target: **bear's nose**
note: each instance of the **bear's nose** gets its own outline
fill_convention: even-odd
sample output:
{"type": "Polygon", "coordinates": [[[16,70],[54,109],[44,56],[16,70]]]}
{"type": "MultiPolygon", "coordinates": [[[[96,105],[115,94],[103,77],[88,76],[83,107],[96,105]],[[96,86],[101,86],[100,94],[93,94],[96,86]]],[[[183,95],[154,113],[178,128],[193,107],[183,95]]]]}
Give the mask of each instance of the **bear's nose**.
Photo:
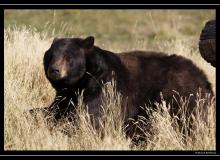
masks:
{"type": "Polygon", "coordinates": [[[49,77],[51,77],[53,79],[59,79],[60,77],[60,72],[59,68],[55,67],[51,67],[49,71],[49,77]]]}
{"type": "Polygon", "coordinates": [[[52,74],[59,74],[60,70],[59,72],[59,69],[55,68],[52,68],[51,71],[52,74]]]}

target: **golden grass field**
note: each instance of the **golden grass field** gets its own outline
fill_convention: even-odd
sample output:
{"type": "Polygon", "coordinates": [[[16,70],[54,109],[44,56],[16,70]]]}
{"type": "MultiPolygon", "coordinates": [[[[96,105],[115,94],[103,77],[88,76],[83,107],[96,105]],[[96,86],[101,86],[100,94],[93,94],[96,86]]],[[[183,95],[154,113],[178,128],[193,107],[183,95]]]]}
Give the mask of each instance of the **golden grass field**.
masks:
{"type": "MultiPolygon", "coordinates": [[[[114,90],[114,84],[108,83],[104,89],[105,95],[104,103],[107,109],[106,113],[103,117],[103,128],[105,135],[104,139],[96,130],[94,130],[88,120],[88,115],[82,102],[79,105],[78,113],[79,115],[78,127],[74,126],[67,122],[49,128],[43,123],[44,119],[39,115],[39,121],[37,125],[31,117],[27,118],[22,114],[26,111],[33,108],[49,106],[52,102],[55,95],[55,91],[51,86],[45,76],[43,68],[43,60],[44,52],[49,48],[53,38],[57,36],[62,37],[85,37],[89,35],[95,36],[95,44],[101,48],[115,52],[121,52],[135,50],[151,50],[164,52],[168,54],[176,53],[190,59],[200,68],[206,73],[209,80],[212,84],[214,93],[216,88],[216,69],[209,64],[200,56],[198,48],[199,35],[206,21],[215,18],[215,10],[41,10],[5,10],[4,31],[4,149],[7,150],[216,150],[216,118],[215,99],[210,99],[209,104],[208,115],[209,119],[208,124],[204,123],[199,114],[194,117],[196,126],[194,132],[195,140],[191,137],[186,137],[188,143],[183,142],[183,136],[177,129],[176,119],[171,117],[164,104],[158,106],[164,111],[154,110],[151,116],[151,122],[153,126],[151,135],[146,134],[149,138],[146,143],[141,143],[138,145],[132,145],[131,140],[126,137],[121,126],[120,111],[121,95],[114,90]],[[72,137],[63,134],[62,129],[71,130],[72,137]]],[[[199,102],[203,100],[198,98],[197,108],[201,107],[199,102]]],[[[181,107],[186,106],[183,100],[181,107]]],[[[186,122],[188,117],[182,117],[186,122]]]]}

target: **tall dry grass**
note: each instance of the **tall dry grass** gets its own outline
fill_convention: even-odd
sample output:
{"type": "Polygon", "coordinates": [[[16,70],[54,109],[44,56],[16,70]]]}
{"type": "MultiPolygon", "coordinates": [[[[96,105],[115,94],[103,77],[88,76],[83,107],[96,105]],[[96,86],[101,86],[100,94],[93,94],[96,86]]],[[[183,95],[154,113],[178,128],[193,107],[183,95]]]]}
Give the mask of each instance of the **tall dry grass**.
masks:
{"type": "MultiPolygon", "coordinates": [[[[103,90],[105,94],[103,109],[105,115],[100,119],[102,126],[102,133],[97,132],[91,125],[86,107],[82,102],[82,98],[79,98],[80,102],[78,106],[78,122],[74,125],[66,120],[58,125],[49,127],[45,125],[43,117],[39,115],[37,125],[32,117],[26,118],[22,113],[32,108],[48,106],[54,100],[55,92],[45,77],[44,74],[42,61],[45,50],[49,48],[52,39],[46,38],[46,33],[39,33],[32,29],[25,27],[10,27],[4,30],[4,149],[7,150],[216,150],[216,140],[215,99],[209,99],[208,114],[208,123],[206,124],[202,119],[199,110],[203,100],[198,97],[197,102],[197,115],[193,117],[195,123],[194,138],[186,135],[187,143],[185,142],[182,133],[178,131],[177,117],[172,117],[169,113],[169,108],[166,108],[166,101],[162,104],[158,104],[158,110],[151,110],[150,118],[150,122],[152,126],[151,133],[145,133],[147,137],[147,143],[140,143],[137,145],[133,145],[130,139],[125,136],[122,126],[122,120],[120,114],[121,95],[115,91],[114,83],[108,83],[103,90]],[[71,132],[71,136],[64,134],[63,130],[67,130],[71,132]]],[[[198,49],[192,48],[189,41],[184,37],[180,40],[178,39],[167,41],[158,41],[158,45],[157,50],[170,53],[178,53],[193,60],[196,64],[205,71],[215,91],[215,69],[204,61],[199,55],[198,49]]],[[[135,122],[136,125],[143,125],[147,123],[143,117],[140,117],[138,122],[135,122]]],[[[185,126],[187,129],[187,116],[181,118],[186,121],[185,126]]],[[[183,99],[180,107],[184,107],[186,103],[183,99]]],[[[139,44],[134,44],[133,48],[138,48],[139,44]]],[[[120,51],[120,47],[114,49],[120,51]]],[[[142,49],[148,49],[143,47],[142,49]]]]}

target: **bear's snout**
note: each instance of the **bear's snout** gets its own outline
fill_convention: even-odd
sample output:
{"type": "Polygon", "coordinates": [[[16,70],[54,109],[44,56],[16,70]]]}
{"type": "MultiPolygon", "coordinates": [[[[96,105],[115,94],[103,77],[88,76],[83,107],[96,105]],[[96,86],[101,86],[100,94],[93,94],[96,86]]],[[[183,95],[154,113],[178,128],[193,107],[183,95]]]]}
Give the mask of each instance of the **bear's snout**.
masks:
{"type": "Polygon", "coordinates": [[[48,71],[48,76],[53,79],[56,80],[60,79],[61,75],[60,77],[60,69],[57,67],[51,67],[48,71]]]}
{"type": "Polygon", "coordinates": [[[61,66],[54,65],[50,67],[49,66],[48,73],[48,77],[49,77],[54,80],[60,80],[65,78],[66,76],[66,71],[65,66],[61,65],[61,66]]]}

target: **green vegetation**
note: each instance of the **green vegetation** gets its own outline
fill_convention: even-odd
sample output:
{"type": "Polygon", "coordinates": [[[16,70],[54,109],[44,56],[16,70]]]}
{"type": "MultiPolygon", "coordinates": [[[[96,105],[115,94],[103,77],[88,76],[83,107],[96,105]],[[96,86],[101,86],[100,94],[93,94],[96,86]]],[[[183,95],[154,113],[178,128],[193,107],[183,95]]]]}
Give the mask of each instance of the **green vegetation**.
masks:
{"type": "MultiPolygon", "coordinates": [[[[5,28],[15,25],[18,26],[22,25],[29,26],[32,28],[36,28],[36,31],[41,33],[47,31],[49,37],[53,37],[58,36],[62,37],[66,36],[70,37],[79,36],[86,36],[91,35],[95,36],[99,45],[102,45],[105,41],[105,46],[118,46],[119,43],[122,50],[128,50],[133,49],[130,44],[146,42],[141,46],[151,49],[155,49],[155,44],[153,43],[155,39],[160,40],[164,40],[177,39],[183,36],[187,36],[189,39],[193,37],[198,38],[202,28],[205,22],[210,19],[215,19],[215,10],[149,10],[145,9],[141,10],[106,10],[102,9],[98,10],[75,9],[71,10],[5,10],[5,19],[4,24],[5,28]]],[[[137,49],[141,49],[139,45],[137,49]]]]}

